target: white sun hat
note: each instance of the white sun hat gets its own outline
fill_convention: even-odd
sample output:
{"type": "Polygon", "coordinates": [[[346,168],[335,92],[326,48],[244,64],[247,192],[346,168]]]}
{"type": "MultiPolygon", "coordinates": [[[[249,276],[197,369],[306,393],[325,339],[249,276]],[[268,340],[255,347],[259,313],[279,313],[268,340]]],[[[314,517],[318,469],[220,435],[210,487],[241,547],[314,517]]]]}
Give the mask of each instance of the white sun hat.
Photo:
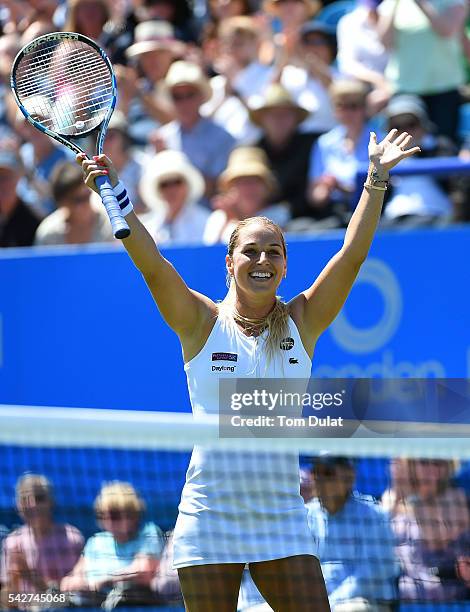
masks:
{"type": "Polygon", "coordinates": [[[186,182],[188,186],[188,196],[187,203],[189,204],[198,202],[203,196],[205,189],[205,184],[203,176],[195,166],[193,166],[187,156],[183,152],[172,150],[166,150],[157,154],[149,160],[147,167],[139,184],[139,190],[142,200],[152,209],[160,213],[166,209],[166,204],[159,191],[159,186],[162,180],[182,177],[186,182]]]}

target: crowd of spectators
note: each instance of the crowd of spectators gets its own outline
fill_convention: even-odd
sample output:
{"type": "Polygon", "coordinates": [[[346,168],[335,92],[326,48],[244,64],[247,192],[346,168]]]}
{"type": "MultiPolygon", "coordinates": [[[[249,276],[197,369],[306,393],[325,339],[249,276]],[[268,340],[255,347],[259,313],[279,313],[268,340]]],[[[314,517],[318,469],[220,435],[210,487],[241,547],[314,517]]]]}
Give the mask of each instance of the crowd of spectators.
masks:
{"type": "MultiPolygon", "coordinates": [[[[157,241],[164,243],[224,243],[235,221],[263,212],[290,232],[315,232],[345,227],[356,204],[356,177],[358,165],[366,161],[369,130],[382,134],[392,127],[411,132],[423,158],[447,156],[468,160],[468,145],[459,107],[466,102],[470,45],[467,28],[467,4],[459,0],[232,0],[3,0],[0,9],[0,247],[112,241],[98,202],[79,187],[72,154],[30,126],[18,110],[9,89],[9,74],[16,52],[37,36],[58,30],[77,31],[97,41],[108,52],[116,71],[119,97],[105,145],[131,195],[137,213],[157,241]]],[[[394,176],[386,197],[382,224],[388,228],[406,225],[431,226],[470,221],[469,182],[464,173],[441,178],[425,173],[411,176],[394,176]]]]}
{"type": "MultiPolygon", "coordinates": [[[[394,612],[400,602],[459,602],[470,599],[470,510],[465,490],[459,487],[454,477],[458,466],[453,461],[395,458],[390,463],[390,485],[379,498],[364,494],[356,489],[356,463],[350,458],[323,453],[301,465],[299,489],[305,502],[310,530],[320,559],[333,612],[394,612]]],[[[15,492],[17,513],[23,524],[9,529],[0,526],[0,605],[5,608],[31,611],[60,607],[100,607],[104,609],[138,606],[182,606],[182,599],[177,573],[172,566],[172,531],[163,533],[142,498],[131,483],[119,481],[105,482],[98,492],[93,506],[96,532],[86,537],[73,525],[56,521],[54,492],[51,482],[42,474],[26,473],[18,479],[15,492]],[[34,593],[43,596],[43,604],[33,598],[34,593]],[[29,603],[21,594],[31,597],[29,603]]],[[[271,610],[254,585],[247,567],[240,590],[238,611],[271,610]]]]}

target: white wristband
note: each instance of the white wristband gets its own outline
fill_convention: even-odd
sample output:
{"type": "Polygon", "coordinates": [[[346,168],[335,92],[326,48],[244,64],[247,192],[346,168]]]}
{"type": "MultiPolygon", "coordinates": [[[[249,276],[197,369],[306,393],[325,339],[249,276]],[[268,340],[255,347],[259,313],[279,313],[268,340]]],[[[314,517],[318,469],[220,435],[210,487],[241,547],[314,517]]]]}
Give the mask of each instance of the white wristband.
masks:
{"type": "Polygon", "coordinates": [[[123,183],[120,180],[113,189],[114,192],[121,210],[122,215],[125,217],[133,211],[133,205],[129,197],[126,189],[123,183]]]}

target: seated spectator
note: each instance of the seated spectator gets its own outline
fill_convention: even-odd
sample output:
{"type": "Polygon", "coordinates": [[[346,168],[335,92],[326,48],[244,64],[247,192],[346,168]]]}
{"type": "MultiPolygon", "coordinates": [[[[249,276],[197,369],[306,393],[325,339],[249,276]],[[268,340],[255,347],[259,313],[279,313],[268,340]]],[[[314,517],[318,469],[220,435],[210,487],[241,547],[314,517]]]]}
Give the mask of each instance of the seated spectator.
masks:
{"type": "MultiPolygon", "coordinates": [[[[332,612],[392,612],[396,599],[396,583],[398,568],[393,549],[393,537],[389,523],[389,518],[373,500],[353,492],[355,470],[353,462],[348,458],[324,454],[314,459],[313,472],[315,497],[306,504],[309,526],[318,547],[318,552],[331,606],[332,612]]],[[[239,601],[239,610],[246,612],[258,610],[257,605],[261,605],[263,599],[246,571],[243,578],[239,601]]],[[[259,610],[272,610],[265,603],[259,610]]]]}
{"type": "Polygon", "coordinates": [[[51,178],[51,190],[57,209],[43,220],[37,230],[34,245],[82,244],[113,241],[113,234],[109,220],[101,201],[97,202],[83,182],[83,176],[79,166],[71,162],[66,162],[56,167],[51,178]]]}
{"type": "Polygon", "coordinates": [[[226,19],[243,15],[249,15],[253,12],[250,0],[208,0],[209,18],[216,23],[219,23],[226,19]]]}
{"type": "Polygon", "coordinates": [[[163,151],[149,161],[148,168],[141,181],[140,188],[143,200],[150,212],[141,218],[158,245],[169,244],[179,244],[202,243],[203,234],[210,213],[206,208],[199,204],[204,192],[204,179],[198,170],[192,165],[184,154],[178,151],[163,151]]]}
{"type": "MultiPolygon", "coordinates": [[[[15,32],[10,34],[4,34],[0,36],[0,129],[2,132],[10,125],[12,125],[17,108],[13,98],[10,94],[10,74],[14,59],[20,48],[19,37],[15,32]]],[[[0,138],[4,135],[0,133],[0,138]]]]}
{"type": "Polygon", "coordinates": [[[17,154],[4,148],[0,152],[0,247],[14,247],[29,246],[33,244],[36,231],[40,223],[40,216],[21,200],[17,193],[17,186],[24,173],[21,161],[17,154]]]}
{"type": "Polygon", "coordinates": [[[336,54],[336,38],[334,29],[324,23],[314,20],[308,22],[302,27],[296,49],[290,55],[286,55],[285,63],[280,74],[280,82],[291,94],[299,105],[308,110],[310,114],[300,127],[302,132],[321,134],[330,130],[337,124],[330,93],[330,86],[340,76],[334,65],[336,54]]]}
{"type": "Polygon", "coordinates": [[[174,29],[178,38],[189,42],[195,40],[195,34],[192,9],[190,0],[143,0],[140,2],[133,2],[137,5],[136,12],[137,21],[145,21],[152,20],[169,22],[174,29]]]}
{"type": "MultiPolygon", "coordinates": [[[[435,223],[439,219],[452,217],[452,202],[447,193],[455,186],[455,180],[442,180],[436,179],[430,174],[425,175],[395,176],[391,178],[391,188],[387,196],[384,212],[384,220],[392,224],[422,225],[435,223]]],[[[385,113],[388,119],[387,131],[396,128],[401,132],[406,131],[413,137],[413,144],[419,146],[421,150],[415,158],[429,158],[441,156],[456,156],[458,152],[456,147],[449,138],[433,134],[431,125],[423,102],[418,97],[409,95],[401,95],[392,99],[388,105],[385,113]]]]}
{"type": "Polygon", "coordinates": [[[403,499],[397,506],[392,525],[396,540],[396,552],[401,564],[401,576],[399,582],[400,599],[411,601],[451,601],[464,599],[467,594],[465,583],[460,580],[456,572],[456,566],[461,555],[460,538],[470,530],[470,514],[464,490],[453,487],[450,483],[456,466],[452,461],[440,460],[403,460],[399,473],[406,474],[407,485],[403,499]]]}
{"type": "Polygon", "coordinates": [[[166,96],[163,89],[163,81],[172,62],[183,55],[185,50],[185,45],[176,39],[173,27],[168,22],[160,21],[145,21],[135,26],[135,42],[124,52],[128,61],[128,66],[120,65],[115,66],[119,92],[118,107],[128,119],[130,124],[130,134],[135,141],[143,145],[147,144],[152,131],[173,119],[174,115],[170,100],[166,96]]]}
{"type": "Polygon", "coordinates": [[[307,201],[308,174],[311,149],[315,139],[314,134],[307,134],[299,132],[299,126],[310,113],[295,103],[287,90],[278,84],[273,84],[267,91],[263,102],[259,107],[253,108],[250,114],[253,123],[261,127],[264,135],[256,145],[265,152],[272,170],[278,182],[280,189],[279,194],[280,200],[290,202],[292,217],[309,216],[311,209],[307,201]]]}
{"type": "Polygon", "coordinates": [[[152,582],[151,587],[156,596],[159,605],[183,605],[183,599],[178,576],[177,570],[173,568],[173,533],[172,531],[165,534],[165,545],[162,553],[157,572],[152,582]]]}
{"type": "Polygon", "coordinates": [[[77,32],[89,37],[102,46],[106,48],[107,36],[105,26],[111,19],[111,14],[110,9],[106,0],[68,0],[67,5],[67,20],[64,27],[64,31],[73,32],[77,32]]]}
{"type": "Polygon", "coordinates": [[[309,464],[301,464],[299,469],[300,485],[300,493],[305,503],[306,503],[312,500],[312,498],[316,496],[315,484],[312,472],[312,466],[309,464]]]}
{"type": "Polygon", "coordinates": [[[299,38],[299,34],[306,21],[310,19],[318,12],[321,7],[321,2],[318,0],[264,0],[263,5],[263,10],[272,21],[272,29],[274,33],[274,57],[279,65],[284,65],[286,56],[290,56],[296,50],[299,38]]]}
{"type": "Polygon", "coordinates": [[[137,494],[134,488],[128,483],[116,481],[104,485],[95,501],[94,507],[98,522],[104,531],[95,534],[87,541],[81,557],[70,574],[63,578],[60,585],[61,591],[73,593],[72,600],[79,604],[102,604],[103,609],[110,609],[119,603],[128,605],[154,603],[155,599],[150,589],[150,585],[157,569],[163,546],[163,534],[155,524],[150,522],[142,524],[142,519],[145,509],[145,503],[137,494]]]}
{"type": "Polygon", "coordinates": [[[166,87],[173,102],[176,119],[159,129],[157,133],[162,142],[162,148],[166,148],[181,151],[186,154],[190,161],[203,175],[206,183],[205,195],[209,198],[215,193],[217,180],[227,164],[228,157],[234,145],[234,139],[227,131],[212,120],[201,116],[200,108],[211,96],[209,81],[196,64],[183,61],[177,61],[171,65],[165,80],[166,87]]]}
{"type": "Polygon", "coordinates": [[[338,50],[337,59],[339,72],[346,78],[356,79],[361,81],[370,87],[371,91],[368,96],[369,107],[374,113],[380,111],[384,107],[391,95],[391,88],[384,74],[388,59],[388,54],[377,32],[378,14],[377,8],[382,0],[360,0],[355,8],[343,16],[337,24],[337,32],[338,50]]]}
{"type": "Polygon", "coordinates": [[[260,134],[258,129],[250,122],[247,106],[258,97],[262,96],[266,88],[273,79],[274,71],[272,67],[259,62],[259,52],[261,40],[261,34],[254,18],[241,16],[228,19],[222,22],[218,31],[218,40],[220,51],[214,63],[214,68],[219,74],[211,79],[211,85],[213,92],[212,98],[204,105],[202,111],[204,115],[210,115],[216,123],[225,127],[235,139],[239,145],[253,144],[260,134]]]}
{"type": "Polygon", "coordinates": [[[129,133],[129,125],[127,120],[123,113],[116,110],[113,114],[109,123],[103,150],[104,154],[111,158],[120,178],[126,186],[127,191],[137,214],[144,212],[147,208],[142,204],[138,189],[138,186],[142,175],[143,169],[141,161],[144,156],[139,156],[131,147],[132,143],[129,133]]]}
{"type": "Polygon", "coordinates": [[[425,102],[429,116],[439,133],[446,136],[455,142],[458,142],[458,122],[461,97],[459,89],[465,82],[465,75],[461,40],[462,32],[468,9],[465,2],[461,0],[447,0],[441,3],[427,0],[384,0],[378,8],[379,14],[378,31],[382,42],[389,52],[389,59],[385,73],[394,93],[419,95],[425,102]]]}
{"type": "MultiPolygon", "coordinates": [[[[3,602],[8,602],[8,594],[35,593],[45,593],[50,589],[57,589],[62,578],[71,571],[78,559],[83,548],[84,540],[79,530],[68,524],[59,524],[54,521],[53,514],[54,499],[52,485],[43,475],[27,474],[19,479],[16,485],[16,505],[24,525],[16,529],[7,536],[3,543],[1,563],[0,581],[3,585],[2,596],[3,602]]],[[[7,607],[28,608],[27,604],[11,604],[7,607]]]]}
{"type": "Polygon", "coordinates": [[[318,538],[319,556],[333,612],[366,612],[392,610],[396,595],[395,587],[398,570],[393,547],[393,536],[389,526],[389,518],[371,498],[364,497],[354,492],[355,470],[353,462],[349,458],[326,455],[316,457],[313,470],[317,497],[307,504],[309,523],[313,536],[318,538]]]}
{"type": "Polygon", "coordinates": [[[332,85],[330,91],[339,125],[318,138],[312,150],[309,175],[310,181],[309,194],[314,217],[320,219],[333,216],[338,218],[341,225],[345,223],[344,216],[357,204],[353,199],[358,162],[368,162],[368,146],[370,130],[366,114],[366,88],[361,82],[339,80],[332,85]]]}
{"type": "Polygon", "coordinates": [[[263,215],[283,227],[290,219],[289,205],[285,203],[272,203],[276,198],[278,191],[277,181],[269,167],[265,153],[261,149],[253,147],[237,147],[230,156],[228,166],[221,176],[219,181],[220,193],[213,201],[214,212],[209,217],[204,234],[204,243],[211,244],[221,242],[228,243],[230,236],[238,221],[254,216],[263,215]]]}
{"type": "MultiPolygon", "coordinates": [[[[18,110],[16,116],[15,128],[18,135],[20,135],[23,142],[20,152],[25,170],[25,174],[20,181],[18,187],[18,192],[22,199],[42,217],[55,211],[55,203],[52,196],[50,183],[52,175],[56,166],[68,159],[74,159],[65,147],[57,145],[52,139],[34,127],[27,121],[22,113],[18,110]]],[[[45,118],[45,110],[49,105],[48,99],[43,96],[35,96],[27,101],[35,111],[35,117],[40,121],[45,118]]]]}

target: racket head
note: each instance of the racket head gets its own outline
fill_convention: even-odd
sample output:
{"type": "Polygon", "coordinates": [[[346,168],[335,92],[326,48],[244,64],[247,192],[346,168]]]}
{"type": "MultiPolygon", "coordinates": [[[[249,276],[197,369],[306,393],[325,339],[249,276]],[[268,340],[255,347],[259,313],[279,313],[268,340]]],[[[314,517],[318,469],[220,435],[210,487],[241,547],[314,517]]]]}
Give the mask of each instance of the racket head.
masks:
{"type": "Polygon", "coordinates": [[[76,152],[83,152],[82,148],[74,141],[85,138],[97,130],[96,153],[101,154],[108,124],[116,104],[117,94],[116,80],[111,63],[105,52],[91,39],[81,34],[70,32],[54,32],[37,38],[23,47],[14,60],[11,72],[11,88],[17,104],[25,118],[36,128],[76,152]]]}

